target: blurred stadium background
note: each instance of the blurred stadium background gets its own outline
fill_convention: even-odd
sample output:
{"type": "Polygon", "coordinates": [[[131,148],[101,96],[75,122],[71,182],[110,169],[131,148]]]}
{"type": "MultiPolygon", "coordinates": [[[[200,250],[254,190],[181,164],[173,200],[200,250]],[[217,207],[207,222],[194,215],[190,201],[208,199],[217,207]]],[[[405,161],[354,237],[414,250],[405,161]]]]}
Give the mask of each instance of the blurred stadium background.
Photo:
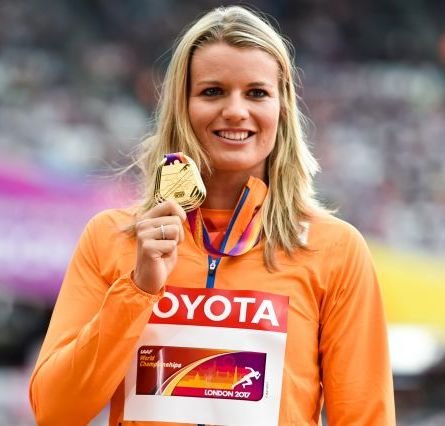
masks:
{"type": "MultiPolygon", "coordinates": [[[[237,1],[120,0],[0,0],[0,425],[26,426],[34,424],[27,400],[27,383],[66,265],[75,243],[88,218],[101,209],[128,204],[137,195],[129,181],[110,179],[114,168],[128,164],[128,156],[150,127],[150,118],[172,43],[183,26],[209,8],[237,1]]],[[[274,17],[295,46],[297,66],[300,70],[302,107],[309,120],[308,134],[324,172],[318,178],[321,199],[365,234],[374,254],[390,326],[390,338],[399,425],[435,426],[445,424],[445,3],[441,1],[395,0],[257,0],[248,3],[274,17]]],[[[104,425],[104,413],[93,424],[104,425]]]]}

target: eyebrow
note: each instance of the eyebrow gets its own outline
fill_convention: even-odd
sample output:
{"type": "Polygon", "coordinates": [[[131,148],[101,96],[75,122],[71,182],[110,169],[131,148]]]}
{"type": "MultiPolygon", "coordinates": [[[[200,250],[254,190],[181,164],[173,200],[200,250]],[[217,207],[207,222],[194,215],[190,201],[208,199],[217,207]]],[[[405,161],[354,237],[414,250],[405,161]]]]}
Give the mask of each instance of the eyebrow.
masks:
{"type": "MultiPolygon", "coordinates": [[[[197,83],[198,86],[211,85],[219,86],[223,85],[223,83],[219,81],[215,80],[202,80],[197,83]]],[[[247,85],[247,87],[272,87],[273,85],[269,83],[262,81],[258,81],[256,82],[252,82],[247,85]]]]}
{"type": "Polygon", "coordinates": [[[248,84],[248,87],[272,87],[273,85],[269,83],[260,81],[256,82],[253,82],[248,84]]]}

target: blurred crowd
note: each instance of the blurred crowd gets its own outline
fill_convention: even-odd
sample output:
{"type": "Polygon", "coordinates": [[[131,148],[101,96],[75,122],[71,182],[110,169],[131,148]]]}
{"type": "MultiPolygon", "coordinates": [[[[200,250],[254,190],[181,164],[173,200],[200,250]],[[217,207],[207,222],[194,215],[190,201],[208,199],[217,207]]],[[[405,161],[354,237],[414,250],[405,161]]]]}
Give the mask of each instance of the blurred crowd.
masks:
{"type": "Polygon", "coordinates": [[[326,66],[310,66],[305,69],[306,91],[305,97],[314,127],[313,137],[314,147],[323,169],[319,182],[322,194],[332,206],[365,233],[391,246],[418,251],[426,250],[443,257],[445,253],[445,121],[445,79],[442,71],[430,66],[417,66],[377,64],[339,65],[333,71],[326,66]]]}
{"type": "MultiPolygon", "coordinates": [[[[300,68],[302,108],[309,120],[308,136],[324,170],[318,179],[320,198],[365,233],[390,245],[427,250],[443,256],[445,248],[445,75],[438,48],[440,33],[434,20],[442,5],[433,1],[428,9],[413,10],[406,6],[392,14],[379,8],[380,2],[361,2],[361,7],[368,12],[368,19],[350,19],[358,13],[354,1],[308,2],[279,0],[274,2],[258,1],[255,6],[273,15],[296,46],[296,65],[300,68]],[[412,33],[424,20],[424,32],[412,33]]],[[[110,173],[110,166],[125,164],[126,156],[150,128],[151,114],[156,103],[156,96],[172,42],[183,25],[204,10],[217,4],[212,1],[82,1],[76,2],[43,0],[36,2],[5,0],[0,4],[0,145],[3,159],[17,158],[64,175],[80,178],[89,174],[110,173]]]]}

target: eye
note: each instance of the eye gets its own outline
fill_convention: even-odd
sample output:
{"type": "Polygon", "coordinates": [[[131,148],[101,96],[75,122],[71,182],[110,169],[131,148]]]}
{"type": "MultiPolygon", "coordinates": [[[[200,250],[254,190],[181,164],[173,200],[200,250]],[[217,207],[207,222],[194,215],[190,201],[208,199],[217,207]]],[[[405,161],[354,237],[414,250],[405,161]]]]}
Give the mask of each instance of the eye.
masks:
{"type": "Polygon", "coordinates": [[[221,95],[223,92],[221,88],[215,87],[209,87],[211,88],[206,88],[206,89],[202,91],[202,95],[210,97],[217,96],[221,95]]]}
{"type": "Polygon", "coordinates": [[[268,94],[265,90],[256,88],[255,89],[251,89],[248,93],[248,96],[250,96],[254,98],[262,98],[267,96],[268,94]]]}

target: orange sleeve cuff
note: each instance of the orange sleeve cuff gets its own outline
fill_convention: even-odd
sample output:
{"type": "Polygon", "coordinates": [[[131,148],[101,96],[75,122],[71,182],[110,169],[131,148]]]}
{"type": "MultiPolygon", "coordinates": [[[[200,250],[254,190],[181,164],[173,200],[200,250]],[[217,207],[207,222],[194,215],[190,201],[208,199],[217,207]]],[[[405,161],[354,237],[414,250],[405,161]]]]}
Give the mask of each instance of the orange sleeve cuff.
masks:
{"type": "Polygon", "coordinates": [[[121,278],[128,282],[133,289],[134,290],[140,294],[141,294],[146,297],[148,297],[149,301],[154,304],[158,302],[164,295],[165,291],[165,287],[164,286],[155,294],[148,293],[137,286],[133,279],[133,275],[134,271],[129,272],[131,273],[126,274],[122,277],[121,278]]]}

